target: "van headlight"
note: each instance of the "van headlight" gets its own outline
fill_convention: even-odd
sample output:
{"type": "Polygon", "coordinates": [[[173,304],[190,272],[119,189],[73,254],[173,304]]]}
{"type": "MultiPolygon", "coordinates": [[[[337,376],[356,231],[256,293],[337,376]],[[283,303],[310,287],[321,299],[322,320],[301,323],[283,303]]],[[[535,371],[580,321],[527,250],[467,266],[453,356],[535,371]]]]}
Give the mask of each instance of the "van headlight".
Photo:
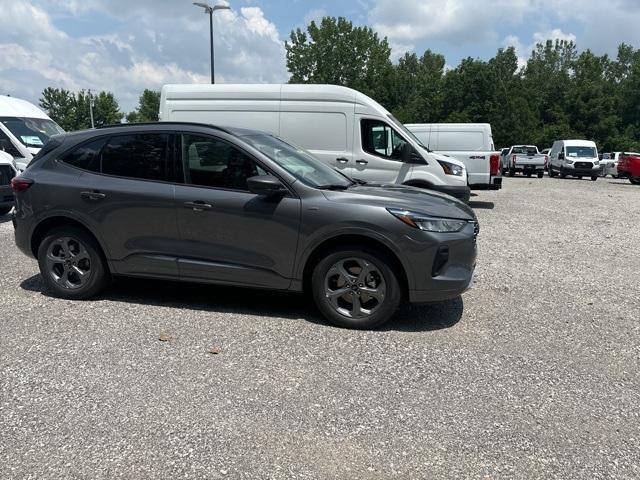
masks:
{"type": "Polygon", "coordinates": [[[445,174],[450,175],[459,176],[463,176],[464,172],[464,167],[455,164],[440,160],[438,160],[438,164],[439,163],[443,169],[445,174]]]}
{"type": "Polygon", "coordinates": [[[391,208],[387,208],[389,212],[404,223],[410,226],[424,231],[442,233],[451,233],[461,231],[469,222],[465,220],[435,217],[430,216],[416,212],[406,210],[391,208]]]}

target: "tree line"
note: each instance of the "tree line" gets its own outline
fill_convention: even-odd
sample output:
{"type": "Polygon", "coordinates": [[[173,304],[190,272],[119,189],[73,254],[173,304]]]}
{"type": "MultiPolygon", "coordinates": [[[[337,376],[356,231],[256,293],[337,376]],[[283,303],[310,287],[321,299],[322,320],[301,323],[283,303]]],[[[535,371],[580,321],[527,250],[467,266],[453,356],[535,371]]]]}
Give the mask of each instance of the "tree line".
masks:
{"type": "MultiPolygon", "coordinates": [[[[381,38],[368,26],[356,26],[345,18],[324,17],[319,23],[312,21],[305,30],[294,29],[285,45],[287,66],[291,83],[328,83],[354,88],[375,99],[404,123],[466,122],[491,123],[496,147],[521,143],[534,144],[542,148],[551,146],[554,140],[562,138],[583,138],[596,141],[601,150],[640,150],[640,50],[621,43],[616,57],[599,56],[588,50],[578,52],[575,42],[563,40],[549,40],[536,46],[524,65],[520,65],[514,48],[499,49],[488,61],[465,57],[456,68],[447,69],[444,55],[427,50],[423,54],[405,53],[395,64],[391,59],[391,49],[386,38],[381,38]]],[[[58,124],[68,131],[90,127],[88,91],[74,93],[63,89],[46,88],[39,103],[58,124]]],[[[129,122],[157,121],[160,92],[146,89],[140,96],[138,107],[125,116],[111,92],[100,92],[95,95],[94,122],[96,126],[121,122],[124,118],[129,122]]]]}

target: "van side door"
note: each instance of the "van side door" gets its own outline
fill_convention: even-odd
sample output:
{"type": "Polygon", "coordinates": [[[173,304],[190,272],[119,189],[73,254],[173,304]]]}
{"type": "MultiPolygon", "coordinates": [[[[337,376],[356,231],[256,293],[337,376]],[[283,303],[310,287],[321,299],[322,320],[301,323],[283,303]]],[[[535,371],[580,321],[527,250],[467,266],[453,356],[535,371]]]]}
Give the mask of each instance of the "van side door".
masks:
{"type": "Polygon", "coordinates": [[[410,178],[412,165],[402,162],[402,152],[404,145],[410,143],[385,121],[377,118],[357,117],[357,123],[354,141],[354,164],[351,175],[353,178],[373,182],[402,183],[410,178]]]}

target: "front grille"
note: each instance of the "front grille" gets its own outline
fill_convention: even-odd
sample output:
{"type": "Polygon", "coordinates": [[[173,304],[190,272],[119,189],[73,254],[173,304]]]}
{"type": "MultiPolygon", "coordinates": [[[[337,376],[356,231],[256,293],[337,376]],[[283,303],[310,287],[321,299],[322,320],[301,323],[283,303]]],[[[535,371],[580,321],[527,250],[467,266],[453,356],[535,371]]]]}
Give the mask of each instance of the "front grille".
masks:
{"type": "Polygon", "coordinates": [[[590,169],[593,167],[593,163],[591,162],[576,162],[574,165],[575,168],[584,169],[590,169]]]}
{"type": "Polygon", "coordinates": [[[8,165],[0,165],[0,185],[9,185],[14,175],[14,172],[12,168],[8,165]]]}
{"type": "Polygon", "coordinates": [[[12,195],[5,195],[2,200],[4,202],[10,202],[14,201],[14,196],[12,195]]]}

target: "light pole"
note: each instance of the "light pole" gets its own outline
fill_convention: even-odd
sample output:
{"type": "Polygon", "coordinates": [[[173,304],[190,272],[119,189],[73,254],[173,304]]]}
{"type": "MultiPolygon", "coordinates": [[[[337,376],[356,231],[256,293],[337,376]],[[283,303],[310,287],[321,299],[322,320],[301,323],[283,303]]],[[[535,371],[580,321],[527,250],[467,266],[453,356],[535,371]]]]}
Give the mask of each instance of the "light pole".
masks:
{"type": "Polygon", "coordinates": [[[193,2],[194,5],[204,8],[205,13],[209,14],[210,20],[210,46],[211,68],[211,83],[215,85],[214,70],[214,51],[213,28],[213,23],[212,16],[214,11],[219,10],[230,10],[230,7],[226,5],[219,5],[211,6],[205,3],[197,2],[193,2]]]}
{"type": "Polygon", "coordinates": [[[90,115],[91,127],[93,129],[95,128],[94,123],[93,109],[95,105],[95,101],[91,92],[91,89],[88,90],[90,115]]]}

